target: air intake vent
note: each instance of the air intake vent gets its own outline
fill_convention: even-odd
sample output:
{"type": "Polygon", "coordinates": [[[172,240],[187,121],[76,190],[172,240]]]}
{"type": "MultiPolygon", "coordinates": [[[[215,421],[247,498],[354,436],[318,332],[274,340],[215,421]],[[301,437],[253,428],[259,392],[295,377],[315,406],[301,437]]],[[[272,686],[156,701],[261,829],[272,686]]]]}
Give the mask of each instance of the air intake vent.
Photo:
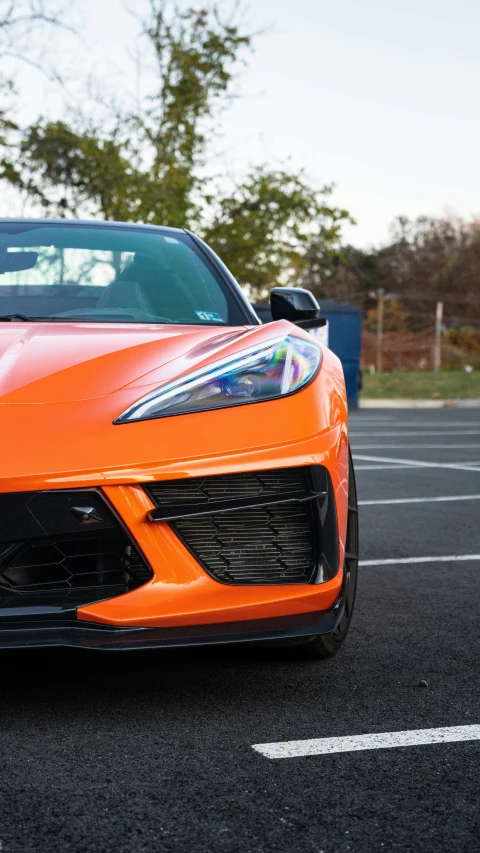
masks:
{"type": "Polygon", "coordinates": [[[41,613],[50,618],[54,612],[74,611],[76,607],[123,594],[148,581],[152,576],[152,571],[125,532],[100,492],[95,490],[60,490],[47,492],[0,494],[0,624],[12,618],[24,618],[41,613]],[[94,508],[93,521],[73,511],[78,507],[94,508]]]}
{"type": "Polygon", "coordinates": [[[324,468],[314,466],[270,470],[201,478],[184,479],[145,485],[146,490],[158,508],[150,513],[152,520],[168,520],[178,536],[208,573],[222,583],[248,585],[283,584],[304,584],[314,581],[322,570],[322,517],[326,520],[329,497],[329,479],[324,468]]]}
{"type": "Polygon", "coordinates": [[[217,502],[257,498],[261,497],[266,499],[279,496],[287,493],[293,498],[310,490],[309,468],[288,468],[263,471],[170,481],[146,486],[148,492],[158,507],[167,508],[173,505],[178,506],[189,504],[200,506],[213,505],[217,502]]]}
{"type": "Polygon", "coordinates": [[[28,606],[33,595],[40,603],[50,597],[55,604],[71,602],[73,606],[124,593],[147,581],[151,574],[136,550],[121,537],[109,535],[97,538],[86,536],[76,539],[45,540],[36,542],[4,544],[0,546],[0,606],[28,606]]]}
{"type": "Polygon", "coordinates": [[[315,546],[312,513],[309,504],[280,504],[208,516],[192,517],[177,520],[173,525],[176,532],[210,574],[220,581],[236,584],[266,584],[309,583],[315,570],[315,546]]]}

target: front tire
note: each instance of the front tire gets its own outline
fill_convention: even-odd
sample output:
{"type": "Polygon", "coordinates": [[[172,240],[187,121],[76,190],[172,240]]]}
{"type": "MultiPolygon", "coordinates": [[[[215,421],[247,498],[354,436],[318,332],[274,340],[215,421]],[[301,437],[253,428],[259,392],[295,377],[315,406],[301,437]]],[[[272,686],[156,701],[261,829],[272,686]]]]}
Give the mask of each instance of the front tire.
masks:
{"type": "Polygon", "coordinates": [[[358,507],[356,485],[352,457],[349,447],[349,473],[347,526],[345,551],[343,591],[346,585],[345,599],[340,617],[336,627],[330,634],[313,636],[295,646],[297,652],[303,659],[322,659],[330,657],[338,652],[345,640],[350,626],[354,607],[357,586],[359,539],[358,528],[358,507]]]}

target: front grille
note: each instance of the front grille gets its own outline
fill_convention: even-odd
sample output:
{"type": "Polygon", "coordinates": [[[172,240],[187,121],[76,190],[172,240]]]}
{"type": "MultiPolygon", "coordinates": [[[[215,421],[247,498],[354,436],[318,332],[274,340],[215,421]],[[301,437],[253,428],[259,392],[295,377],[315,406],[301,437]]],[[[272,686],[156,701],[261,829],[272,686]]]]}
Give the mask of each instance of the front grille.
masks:
{"type": "Polygon", "coordinates": [[[62,601],[66,604],[71,601],[73,607],[99,597],[123,594],[149,579],[150,573],[134,548],[120,538],[111,536],[99,538],[63,539],[23,543],[0,544],[0,606],[26,605],[31,596],[43,598],[53,594],[55,603],[62,601]]]}
{"type": "Polygon", "coordinates": [[[179,519],[173,525],[176,532],[197,558],[217,580],[235,584],[268,584],[309,583],[315,570],[315,542],[311,509],[309,505],[291,503],[267,506],[212,515],[179,519]]]}
{"type": "Polygon", "coordinates": [[[147,490],[157,507],[168,507],[172,505],[195,504],[202,506],[220,501],[259,497],[267,498],[288,492],[292,498],[310,488],[307,468],[287,468],[253,472],[177,480],[148,485],[147,490]]]}
{"type": "Polygon", "coordinates": [[[67,491],[22,493],[0,495],[0,509],[4,510],[0,517],[0,621],[39,613],[51,615],[122,594],[136,588],[151,578],[152,572],[125,532],[99,492],[83,490],[67,491]],[[93,519],[78,512],[79,507],[96,510],[93,519]]]}
{"type": "Polygon", "coordinates": [[[222,583],[246,585],[285,584],[303,584],[325,578],[325,567],[329,568],[323,548],[322,523],[332,516],[326,511],[330,495],[329,479],[326,470],[316,465],[209,477],[186,479],[144,485],[157,508],[151,515],[154,520],[168,519],[174,531],[207,572],[222,583]]]}

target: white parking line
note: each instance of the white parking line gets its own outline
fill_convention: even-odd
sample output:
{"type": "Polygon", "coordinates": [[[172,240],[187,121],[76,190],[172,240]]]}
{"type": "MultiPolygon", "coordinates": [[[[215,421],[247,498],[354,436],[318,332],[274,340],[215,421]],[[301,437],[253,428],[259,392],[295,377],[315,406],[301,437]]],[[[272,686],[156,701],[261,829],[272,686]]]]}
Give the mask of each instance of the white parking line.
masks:
{"type": "Polygon", "coordinates": [[[360,560],[358,565],[362,567],[371,566],[394,565],[413,564],[446,562],[469,561],[480,561],[480,554],[463,555],[432,556],[401,558],[392,558],[368,560],[360,560]]]}
{"type": "Polygon", "coordinates": [[[383,470],[387,469],[394,470],[412,470],[417,466],[396,464],[394,465],[390,464],[384,465],[359,465],[355,464],[355,472],[362,470],[383,470]]]}
{"type": "Polygon", "coordinates": [[[379,500],[362,500],[358,501],[358,504],[364,506],[419,503],[440,502],[465,501],[468,500],[480,500],[480,494],[472,494],[468,495],[445,496],[427,497],[402,498],[379,500]]]}
{"type": "MultiPolygon", "coordinates": [[[[361,418],[355,419],[350,418],[349,423],[350,427],[354,428],[356,427],[361,428],[370,425],[374,426],[378,424],[380,427],[389,429],[390,425],[395,429],[407,427],[414,427],[418,429],[424,428],[428,431],[429,425],[417,421],[401,422],[397,419],[392,419],[386,422],[372,420],[366,421],[361,418]]],[[[448,422],[446,421],[442,424],[436,424],[436,428],[442,428],[449,429],[453,427],[475,427],[480,420],[478,417],[476,420],[466,421],[456,421],[448,422]]]]}
{"type": "Polygon", "coordinates": [[[480,430],[437,431],[432,431],[428,430],[422,431],[372,432],[355,432],[354,430],[350,430],[351,434],[354,438],[363,437],[394,437],[398,436],[405,437],[422,436],[426,437],[437,436],[464,435],[480,435],[480,430]]]}
{"type": "Polygon", "coordinates": [[[396,423],[382,422],[378,421],[360,422],[357,421],[353,422],[349,419],[348,426],[349,431],[361,430],[368,429],[387,430],[394,429],[398,429],[399,425],[396,423]]]}
{"type": "Polygon", "coordinates": [[[267,743],[253,745],[253,749],[270,759],[302,757],[347,752],[414,746],[471,741],[480,740],[480,725],[465,725],[458,726],[368,734],[340,737],[321,738],[267,743]]]}
{"type": "Polygon", "coordinates": [[[357,444],[354,440],[353,445],[356,449],[374,449],[378,450],[389,449],[451,449],[480,449],[480,444],[470,444],[466,443],[462,444],[404,444],[382,445],[377,443],[373,444],[357,444]]]}
{"type": "Polygon", "coordinates": [[[421,468],[435,468],[472,471],[480,471],[480,468],[476,468],[468,466],[464,463],[447,463],[427,462],[416,460],[387,457],[381,457],[369,455],[359,454],[354,450],[352,454],[354,460],[357,459],[363,461],[370,462],[402,464],[421,468]]]}

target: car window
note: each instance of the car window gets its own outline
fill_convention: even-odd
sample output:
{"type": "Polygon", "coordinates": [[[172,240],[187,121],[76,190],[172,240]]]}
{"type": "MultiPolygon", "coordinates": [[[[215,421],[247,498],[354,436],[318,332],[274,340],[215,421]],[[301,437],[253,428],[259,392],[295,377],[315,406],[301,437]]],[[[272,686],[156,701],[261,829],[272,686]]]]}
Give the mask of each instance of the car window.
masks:
{"type": "Polygon", "coordinates": [[[113,322],[148,322],[220,325],[238,325],[251,322],[232,291],[188,234],[157,229],[139,229],[117,226],[33,224],[19,222],[0,225],[0,316],[19,314],[34,318],[113,322]]]}

